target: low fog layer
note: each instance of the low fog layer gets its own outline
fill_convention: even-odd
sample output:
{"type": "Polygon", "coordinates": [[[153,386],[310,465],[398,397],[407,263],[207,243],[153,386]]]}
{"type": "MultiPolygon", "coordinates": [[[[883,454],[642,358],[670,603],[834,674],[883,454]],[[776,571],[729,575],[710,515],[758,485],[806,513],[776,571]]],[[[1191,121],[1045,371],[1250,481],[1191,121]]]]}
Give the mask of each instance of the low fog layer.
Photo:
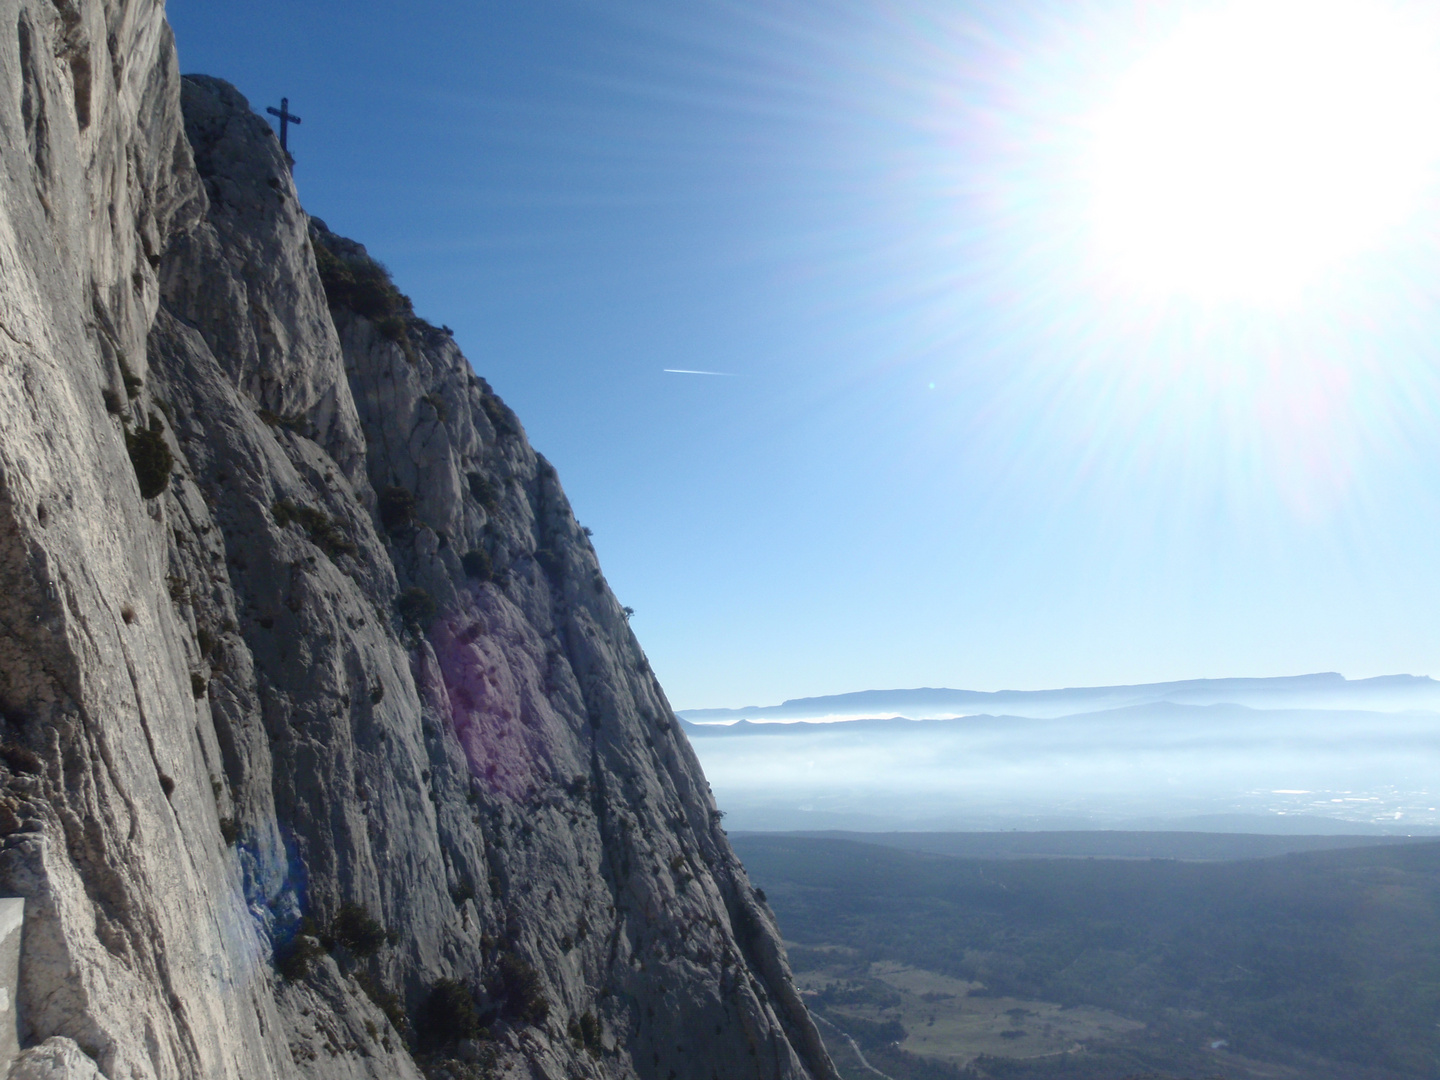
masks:
{"type": "MultiPolygon", "coordinates": [[[[1440,835],[1440,708],[1387,711],[1341,707],[1259,708],[1237,703],[1201,704],[1154,701],[1059,716],[984,715],[924,720],[894,718],[828,722],[686,724],[730,828],[758,830],[821,829],[1184,829],[1289,833],[1364,832],[1440,835]]],[[[1337,677],[1336,705],[1388,694],[1390,702],[1414,701],[1438,686],[1428,679],[1345,681],[1337,677]]],[[[1295,680],[1247,680],[1230,694],[1278,701],[1316,691],[1302,684],[1323,676],[1295,680]],[[1290,683],[1289,689],[1256,684],[1290,683]]],[[[1028,697],[1033,712],[1044,712],[1058,700],[1113,701],[1114,688],[1044,692],[1028,697]]],[[[1179,694],[1223,695],[1222,683],[1178,684],[1179,694]]],[[[1121,688],[1132,693],[1160,688],[1121,688]]]]}

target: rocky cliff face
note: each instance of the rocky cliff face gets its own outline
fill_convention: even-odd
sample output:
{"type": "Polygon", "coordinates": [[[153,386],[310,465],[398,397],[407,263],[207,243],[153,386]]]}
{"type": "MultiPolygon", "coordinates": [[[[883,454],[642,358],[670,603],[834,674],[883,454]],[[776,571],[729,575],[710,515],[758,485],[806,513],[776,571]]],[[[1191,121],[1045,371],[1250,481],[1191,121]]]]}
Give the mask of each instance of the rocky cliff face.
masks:
{"type": "Polygon", "coordinates": [[[632,1076],[657,1080],[828,1080],[834,1073],[791,982],[773,920],[730,850],[698,765],[548,464],[445,331],[423,324],[365,251],[304,215],[277,139],[230,86],[207,78],[180,79],[161,6],[144,0],[21,0],[0,6],[0,155],[0,713],[0,891],[28,899],[19,998],[24,1052],[11,1076],[204,1077],[632,1076]]]}

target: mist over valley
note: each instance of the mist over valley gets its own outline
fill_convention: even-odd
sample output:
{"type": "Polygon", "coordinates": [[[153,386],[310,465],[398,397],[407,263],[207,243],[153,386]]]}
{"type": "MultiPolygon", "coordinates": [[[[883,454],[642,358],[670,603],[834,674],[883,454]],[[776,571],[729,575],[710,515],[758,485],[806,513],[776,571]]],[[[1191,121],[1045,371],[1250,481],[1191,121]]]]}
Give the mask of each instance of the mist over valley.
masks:
{"type": "Polygon", "coordinates": [[[1136,686],[989,693],[937,689],[869,692],[789,701],[780,706],[731,710],[690,710],[679,713],[731,828],[751,830],[1059,830],[1096,829],[1333,834],[1440,834],[1440,683],[1426,677],[1401,676],[1353,681],[1328,674],[1293,678],[1206,680],[1136,686]]]}

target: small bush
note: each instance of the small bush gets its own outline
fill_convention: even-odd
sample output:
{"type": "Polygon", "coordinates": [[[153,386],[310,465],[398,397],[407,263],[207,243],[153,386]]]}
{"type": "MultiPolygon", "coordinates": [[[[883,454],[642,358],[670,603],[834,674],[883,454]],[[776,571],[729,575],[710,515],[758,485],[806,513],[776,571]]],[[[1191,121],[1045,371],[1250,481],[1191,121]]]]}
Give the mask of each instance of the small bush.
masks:
{"type": "Polygon", "coordinates": [[[122,358],[119,362],[123,386],[129,398],[134,399],[138,397],[143,386],[143,380],[134,373],[122,358]]]}
{"type": "Polygon", "coordinates": [[[198,700],[204,697],[208,688],[208,683],[204,676],[198,673],[192,672],[191,679],[192,692],[195,699],[198,700]]]}
{"type": "Polygon", "coordinates": [[[467,576],[483,582],[491,580],[493,569],[492,561],[488,553],[480,549],[474,549],[464,554],[461,560],[462,566],[467,576]]]}
{"type": "Polygon", "coordinates": [[[507,1014],[524,1022],[535,1025],[543,1023],[549,1015],[550,1004],[544,993],[544,986],[537,971],[527,962],[514,953],[507,950],[501,954],[499,961],[499,976],[507,1014]]]}
{"type": "Polygon", "coordinates": [[[425,394],[422,400],[429,405],[436,414],[439,421],[444,422],[448,420],[449,416],[448,409],[442,397],[436,393],[425,394]]]}
{"type": "Polygon", "coordinates": [[[396,609],[404,626],[414,630],[424,630],[436,616],[437,606],[430,594],[420,587],[411,587],[401,593],[396,602],[396,609]]]}
{"type": "Polygon", "coordinates": [[[233,846],[238,840],[240,833],[239,825],[234,817],[222,817],[219,821],[219,828],[223,839],[227,846],[233,846]]]}
{"type": "Polygon", "coordinates": [[[208,658],[214,651],[217,643],[213,633],[204,627],[198,627],[196,637],[197,646],[202,656],[208,658]]]}
{"type": "Polygon", "coordinates": [[[302,979],[308,975],[313,962],[323,956],[325,952],[319,941],[310,935],[298,934],[290,941],[275,951],[275,963],[276,969],[286,981],[293,981],[302,979]]]}
{"type": "Polygon", "coordinates": [[[362,906],[351,902],[340,907],[333,919],[323,941],[329,948],[339,944],[358,957],[368,957],[377,952],[387,941],[385,928],[362,906]]]}
{"type": "Polygon", "coordinates": [[[592,1012],[588,1011],[577,1018],[572,1017],[568,1026],[568,1033],[577,1047],[585,1049],[593,1056],[598,1055],[602,1048],[600,1021],[592,1012]]]}
{"type": "Polygon", "coordinates": [[[402,999],[399,994],[388,990],[374,980],[366,972],[359,972],[355,976],[357,982],[370,999],[385,1015],[397,1032],[404,1038],[408,1039],[410,1035],[410,1020],[402,999]]]}
{"type": "Polygon", "coordinates": [[[487,511],[493,512],[498,509],[500,492],[496,485],[482,474],[477,472],[467,473],[467,481],[470,493],[487,511]]]}
{"type": "Polygon", "coordinates": [[[311,541],[333,560],[343,555],[355,555],[359,550],[338,523],[323,512],[315,508],[298,504],[287,498],[276,501],[272,506],[272,515],[277,524],[283,528],[293,522],[300,524],[311,541]]]}
{"type": "Polygon", "coordinates": [[[126,445],[137,479],[142,497],[148,499],[158,496],[168,487],[171,471],[174,465],[174,458],[163,436],[163,428],[158,417],[152,415],[149,428],[125,433],[126,445]]]}
{"type": "Polygon", "coordinates": [[[519,435],[519,427],[512,413],[498,398],[490,394],[484,394],[481,398],[482,408],[499,436],[506,437],[514,437],[519,435]]]}
{"type": "Polygon", "coordinates": [[[102,397],[107,413],[114,415],[119,415],[123,413],[124,409],[124,404],[119,394],[112,389],[107,388],[102,391],[102,397]]]}
{"type": "Polygon", "coordinates": [[[471,990],[463,983],[454,979],[441,979],[434,984],[425,1002],[420,1035],[423,1042],[432,1047],[443,1046],[460,1040],[478,1038],[484,1030],[471,990]]]}
{"type": "Polygon", "coordinates": [[[305,436],[310,429],[310,425],[304,414],[298,414],[286,417],[275,413],[267,409],[262,408],[257,411],[257,416],[270,427],[283,428],[305,436]]]}
{"type": "Polygon", "coordinates": [[[330,306],[344,308],[377,322],[391,318],[409,316],[413,311],[412,301],[396,288],[386,267],[377,261],[365,256],[343,258],[336,255],[323,243],[316,240],[313,245],[318,269],[330,306]]]}
{"type": "Polygon", "coordinates": [[[383,488],[378,497],[378,508],[382,524],[386,530],[393,533],[410,525],[413,520],[416,501],[415,495],[407,489],[396,486],[383,488]]]}

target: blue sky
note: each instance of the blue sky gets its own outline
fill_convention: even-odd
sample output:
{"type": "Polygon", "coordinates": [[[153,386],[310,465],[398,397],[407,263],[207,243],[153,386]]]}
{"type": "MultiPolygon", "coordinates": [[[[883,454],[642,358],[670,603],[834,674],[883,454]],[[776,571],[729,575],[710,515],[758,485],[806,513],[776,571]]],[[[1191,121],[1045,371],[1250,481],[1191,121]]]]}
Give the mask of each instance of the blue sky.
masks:
{"type": "Polygon", "coordinates": [[[1024,688],[1316,671],[1437,673],[1440,501],[1434,184],[1372,244],[1326,266],[1279,300],[1150,294],[1096,275],[1083,196],[1091,121],[1126,72],[1183,25],[1184,5],[903,0],[667,0],[369,3],[171,0],[182,69],[232,80],[258,109],[290,97],[297,182],[307,209],[384,260],[425,318],[451,326],[473,364],[518,411],[535,446],[552,460],[675,707],[738,705],[874,687],[1024,688]],[[664,374],[665,367],[730,372],[733,377],[664,374]]]}

